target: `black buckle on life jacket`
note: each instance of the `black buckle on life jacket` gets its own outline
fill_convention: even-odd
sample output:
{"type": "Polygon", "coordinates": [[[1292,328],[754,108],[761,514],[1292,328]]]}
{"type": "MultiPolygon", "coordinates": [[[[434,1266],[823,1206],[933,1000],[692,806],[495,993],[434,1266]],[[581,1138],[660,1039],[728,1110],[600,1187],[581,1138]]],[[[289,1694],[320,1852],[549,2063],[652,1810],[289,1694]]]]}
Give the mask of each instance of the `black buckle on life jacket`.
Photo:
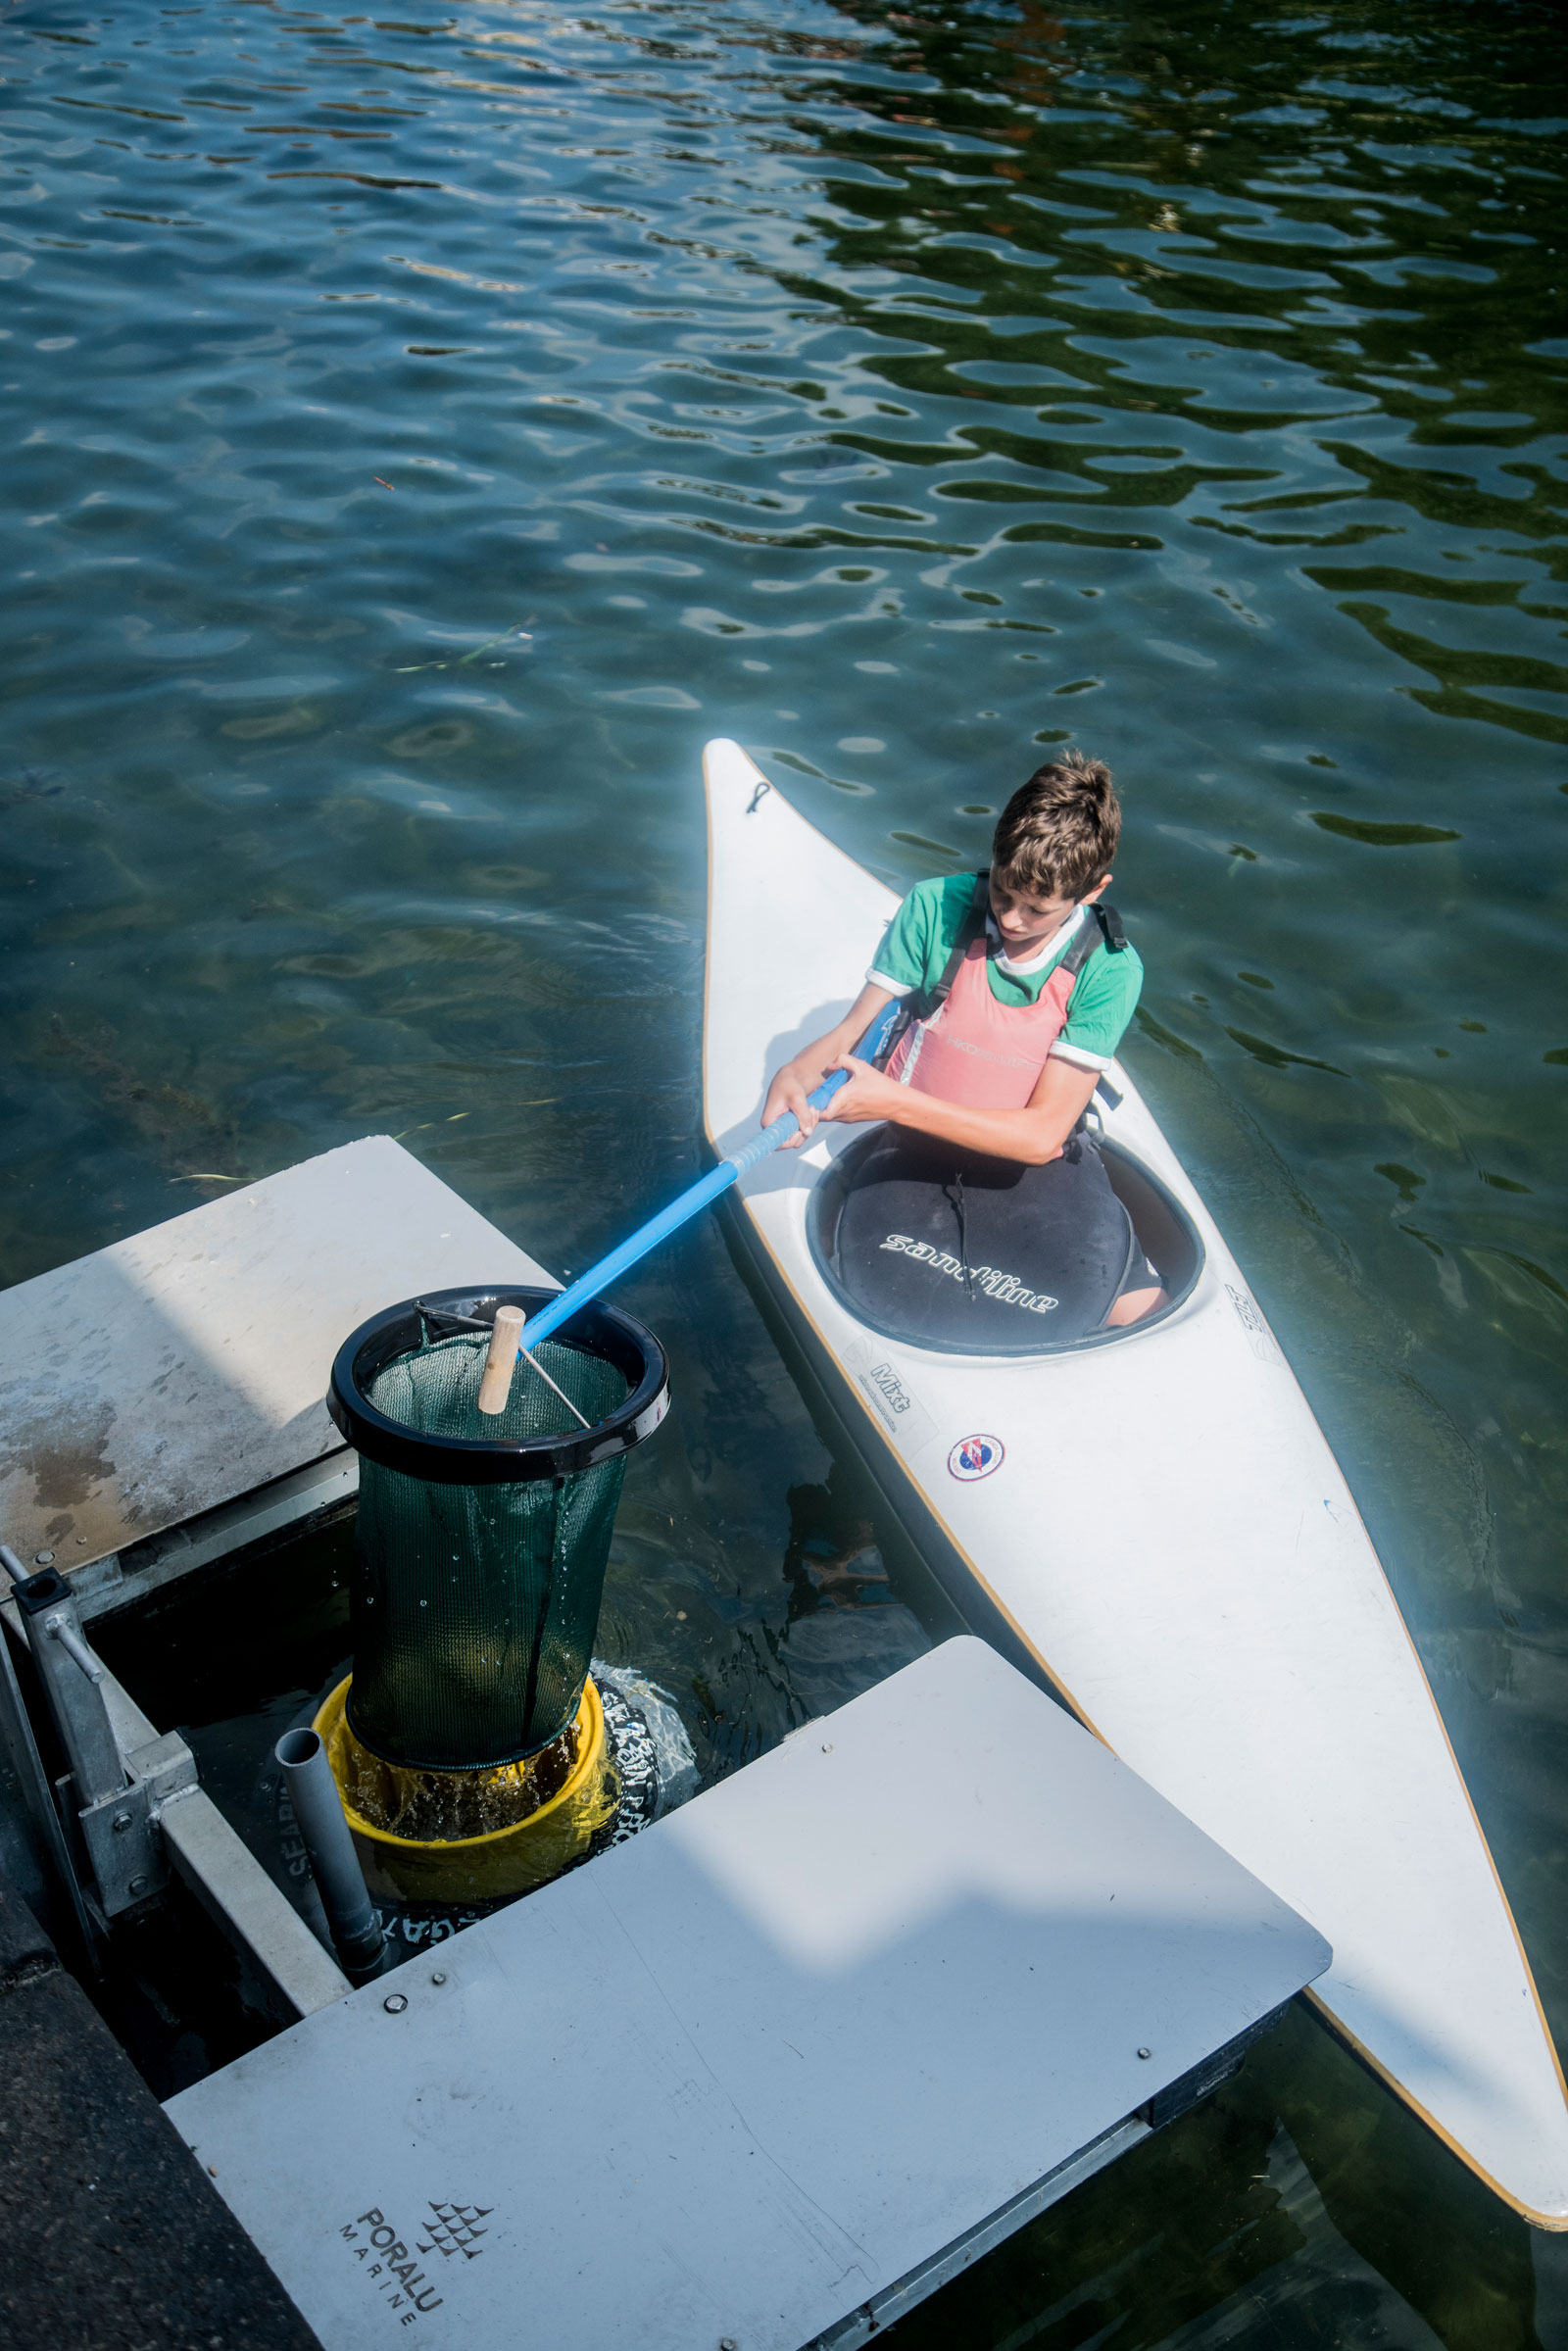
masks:
{"type": "Polygon", "coordinates": [[[1110,953],[1119,953],[1127,947],[1127,940],[1121,918],[1114,906],[1103,902],[1095,902],[1091,910],[1103,936],[1104,943],[1110,953]]]}
{"type": "Polygon", "coordinates": [[[1098,947],[1102,945],[1111,953],[1121,953],[1127,946],[1125,931],[1116,907],[1095,901],[1085,909],[1093,919],[1084,923],[1063,955],[1058,967],[1076,975],[1082,969],[1098,947]]]}

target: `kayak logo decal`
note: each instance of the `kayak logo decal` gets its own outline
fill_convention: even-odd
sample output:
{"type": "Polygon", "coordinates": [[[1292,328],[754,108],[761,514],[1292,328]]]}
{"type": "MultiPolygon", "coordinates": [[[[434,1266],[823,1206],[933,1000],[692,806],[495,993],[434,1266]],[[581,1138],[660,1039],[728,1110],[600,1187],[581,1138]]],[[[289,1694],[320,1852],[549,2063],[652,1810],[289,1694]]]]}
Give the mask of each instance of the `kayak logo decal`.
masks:
{"type": "Polygon", "coordinates": [[[948,1457],[948,1468],[951,1475],[959,1482],[970,1483],[987,1477],[1002,1465],[1005,1457],[1005,1449],[1001,1440],[990,1434],[976,1434],[958,1441],[952,1448],[948,1457]]]}
{"type": "Polygon", "coordinates": [[[1259,1308],[1249,1293],[1227,1282],[1225,1288],[1254,1354],[1261,1360],[1283,1365],[1283,1355],[1259,1308]]]}
{"type": "MultiPolygon", "coordinates": [[[[445,2295],[437,2293],[428,2274],[419,2267],[419,2257],[436,2250],[446,2253],[463,2250],[475,2258],[482,2247],[442,2243],[429,2223],[419,2223],[411,2234],[412,2251],[378,2208],[372,2208],[339,2229],[340,2238],[349,2244],[357,2261],[367,2265],[361,2275],[374,2282],[389,2311],[400,2311],[400,2327],[416,2324],[417,2318],[443,2306],[445,2295]],[[432,2243],[419,2244],[420,2230],[430,2230],[432,2243]]],[[[487,2216],[486,2208],[438,2207],[432,2202],[427,2208],[440,2218],[444,2214],[471,2213],[466,2233],[470,2238],[488,2233],[471,2223],[487,2216]]]]}
{"type": "Polygon", "coordinates": [[[863,1396],[888,1434],[896,1438],[902,1450],[918,1450],[938,1437],[937,1425],[885,1351],[860,1339],[846,1349],[846,1362],[863,1396]]]}
{"type": "Polygon", "coordinates": [[[894,1414],[901,1417],[912,1409],[914,1400],[886,1360],[867,1367],[861,1377],[879,1392],[894,1414]]]}
{"type": "Polygon", "coordinates": [[[1059,1303],[1055,1298],[1030,1290],[1011,1273],[984,1265],[969,1266],[962,1259],[904,1234],[889,1233],[879,1246],[882,1250],[903,1254],[912,1260],[929,1265],[933,1271],[980,1289],[997,1301],[1039,1313],[1054,1311],[1059,1303]]]}

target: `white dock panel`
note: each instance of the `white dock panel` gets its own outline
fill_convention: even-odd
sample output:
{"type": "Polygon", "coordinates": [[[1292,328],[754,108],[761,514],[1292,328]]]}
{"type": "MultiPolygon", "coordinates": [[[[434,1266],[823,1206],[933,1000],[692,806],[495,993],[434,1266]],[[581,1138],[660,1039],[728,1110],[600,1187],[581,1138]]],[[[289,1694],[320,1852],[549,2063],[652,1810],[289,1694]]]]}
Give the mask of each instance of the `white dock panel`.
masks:
{"type": "Polygon", "coordinates": [[[170,2102],[168,2111],[319,2336],[336,2351],[412,2339],[442,2351],[557,2351],[564,2343],[641,2351],[793,2351],[1007,2204],[1284,2001],[1330,1962],[1323,1939],[982,1642],[954,1640],[611,1853],[321,2013],[170,2102]]]}
{"type": "Polygon", "coordinates": [[[322,1403],[332,1358],[344,1339],[374,1311],[430,1289],[555,1280],[390,1138],[353,1143],[218,1200],[0,1294],[0,1535],[29,1566],[40,1550],[52,1550],[58,1568],[71,1571],[220,1506],[342,1446],[322,1403]]]}

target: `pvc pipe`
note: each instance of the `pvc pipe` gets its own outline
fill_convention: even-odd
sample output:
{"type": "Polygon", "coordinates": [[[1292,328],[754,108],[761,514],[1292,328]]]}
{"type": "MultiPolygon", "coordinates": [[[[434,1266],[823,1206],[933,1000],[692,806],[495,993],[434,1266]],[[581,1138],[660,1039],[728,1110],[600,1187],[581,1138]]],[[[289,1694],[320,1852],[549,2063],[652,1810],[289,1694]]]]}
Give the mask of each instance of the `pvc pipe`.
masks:
{"type": "Polygon", "coordinates": [[[303,1728],[289,1731],[277,1741],[274,1751],[305,1842],[333,1941],[346,1972],[356,1981],[364,1981],[378,1971],[386,1945],[379,1915],[371,1904],[323,1742],[315,1730],[303,1728]]]}

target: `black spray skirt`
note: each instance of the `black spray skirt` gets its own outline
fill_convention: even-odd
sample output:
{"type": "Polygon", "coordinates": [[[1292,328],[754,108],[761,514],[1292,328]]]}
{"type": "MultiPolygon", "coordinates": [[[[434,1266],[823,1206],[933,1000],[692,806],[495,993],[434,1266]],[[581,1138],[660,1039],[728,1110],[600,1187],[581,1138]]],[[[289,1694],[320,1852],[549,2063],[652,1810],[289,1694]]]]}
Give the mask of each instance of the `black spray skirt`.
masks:
{"type": "Polygon", "coordinates": [[[1070,1137],[1060,1157],[1039,1166],[962,1152],[925,1138],[885,1133],[860,1161],[837,1221],[832,1269],[849,1299],[878,1329],[898,1331],[923,1344],[1015,1352],[1031,1344],[1054,1347],[1096,1331],[1122,1291],[1156,1282],[1089,1133],[1081,1129],[1070,1137]]]}

